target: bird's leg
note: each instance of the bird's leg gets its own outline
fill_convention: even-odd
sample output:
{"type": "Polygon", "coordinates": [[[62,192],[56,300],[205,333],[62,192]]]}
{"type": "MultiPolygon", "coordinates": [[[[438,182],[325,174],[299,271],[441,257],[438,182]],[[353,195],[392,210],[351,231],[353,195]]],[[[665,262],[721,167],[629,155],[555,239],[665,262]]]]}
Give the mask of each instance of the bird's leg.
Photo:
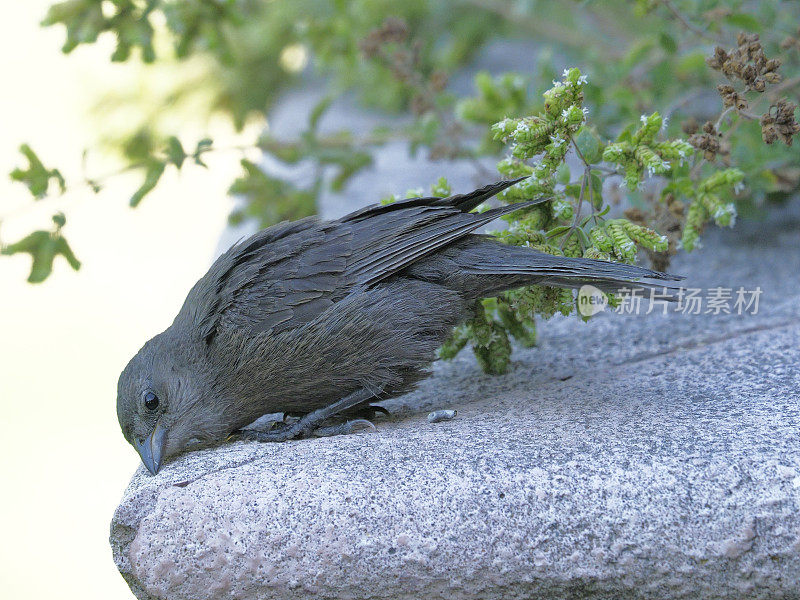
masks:
{"type": "Polygon", "coordinates": [[[244,430],[237,431],[237,438],[265,442],[280,442],[299,437],[318,431],[323,435],[336,435],[344,433],[350,433],[365,425],[373,427],[371,423],[363,419],[359,419],[335,426],[320,428],[321,424],[331,417],[352,408],[373,398],[376,394],[363,388],[323,408],[304,415],[300,420],[285,427],[281,427],[277,430],[266,431],[244,430]]]}

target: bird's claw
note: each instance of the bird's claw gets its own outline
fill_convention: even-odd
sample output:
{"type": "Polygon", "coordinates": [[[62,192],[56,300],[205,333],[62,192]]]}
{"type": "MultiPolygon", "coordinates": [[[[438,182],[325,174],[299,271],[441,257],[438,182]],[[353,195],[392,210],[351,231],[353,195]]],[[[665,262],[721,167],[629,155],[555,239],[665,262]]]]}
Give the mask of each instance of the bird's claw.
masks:
{"type": "Polygon", "coordinates": [[[295,426],[296,424],[291,425],[281,424],[286,426],[274,427],[267,431],[262,431],[251,429],[241,429],[231,436],[234,439],[263,442],[283,442],[300,436],[301,430],[295,426]]]}
{"type": "Polygon", "coordinates": [[[351,434],[363,430],[376,430],[375,424],[365,419],[354,419],[339,424],[316,428],[310,431],[306,431],[296,423],[291,424],[283,423],[274,424],[270,430],[262,431],[251,429],[242,429],[231,435],[229,439],[265,442],[281,442],[296,438],[302,437],[306,434],[311,434],[317,437],[326,437],[351,434]]]}

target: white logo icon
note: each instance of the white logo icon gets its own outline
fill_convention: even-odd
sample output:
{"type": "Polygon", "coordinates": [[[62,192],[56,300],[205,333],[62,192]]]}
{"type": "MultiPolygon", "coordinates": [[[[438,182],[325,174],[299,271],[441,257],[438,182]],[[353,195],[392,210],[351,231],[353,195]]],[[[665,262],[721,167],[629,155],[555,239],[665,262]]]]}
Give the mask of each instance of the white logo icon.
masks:
{"type": "Polygon", "coordinates": [[[591,285],[584,285],[579,289],[577,297],[577,308],[580,314],[585,317],[590,317],[604,310],[608,304],[608,298],[601,290],[591,285]]]}

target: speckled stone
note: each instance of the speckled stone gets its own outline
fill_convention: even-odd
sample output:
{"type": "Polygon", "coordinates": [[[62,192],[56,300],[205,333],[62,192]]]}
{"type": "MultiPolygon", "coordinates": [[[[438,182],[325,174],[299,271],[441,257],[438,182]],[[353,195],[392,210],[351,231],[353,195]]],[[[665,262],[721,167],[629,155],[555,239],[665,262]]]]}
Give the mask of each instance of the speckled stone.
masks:
{"type": "Polygon", "coordinates": [[[497,378],[482,374],[467,351],[450,363],[439,363],[417,392],[385,403],[396,415],[373,432],[276,444],[239,442],[181,457],[153,478],[139,468],[112,520],[111,541],[115,562],[139,599],[201,600],[217,598],[301,599],[692,598],[800,598],[800,260],[797,211],[769,225],[746,225],[737,232],[707,236],[711,250],[684,258],[674,266],[693,286],[760,287],[764,290],[758,315],[600,315],[585,325],[576,319],[555,319],[542,326],[539,348],[517,351],[511,373],[497,378]],[[425,415],[442,408],[458,409],[456,419],[431,425],[425,415]]]}

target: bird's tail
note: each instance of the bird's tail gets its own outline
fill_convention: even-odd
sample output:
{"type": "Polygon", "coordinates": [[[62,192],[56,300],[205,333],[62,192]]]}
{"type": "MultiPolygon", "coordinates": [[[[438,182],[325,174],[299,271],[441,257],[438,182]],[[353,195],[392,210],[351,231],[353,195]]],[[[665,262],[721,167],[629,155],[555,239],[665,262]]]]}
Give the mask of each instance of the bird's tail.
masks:
{"type": "Polygon", "coordinates": [[[614,293],[634,289],[664,289],[667,296],[673,295],[680,289],[670,282],[680,281],[681,277],[628,264],[582,258],[573,258],[553,255],[524,247],[508,245],[493,241],[481,236],[480,241],[474,240],[462,246],[454,257],[464,274],[475,281],[475,294],[482,296],[489,296],[517,287],[536,284],[568,288],[579,288],[588,284],[606,292],[614,293]]]}

